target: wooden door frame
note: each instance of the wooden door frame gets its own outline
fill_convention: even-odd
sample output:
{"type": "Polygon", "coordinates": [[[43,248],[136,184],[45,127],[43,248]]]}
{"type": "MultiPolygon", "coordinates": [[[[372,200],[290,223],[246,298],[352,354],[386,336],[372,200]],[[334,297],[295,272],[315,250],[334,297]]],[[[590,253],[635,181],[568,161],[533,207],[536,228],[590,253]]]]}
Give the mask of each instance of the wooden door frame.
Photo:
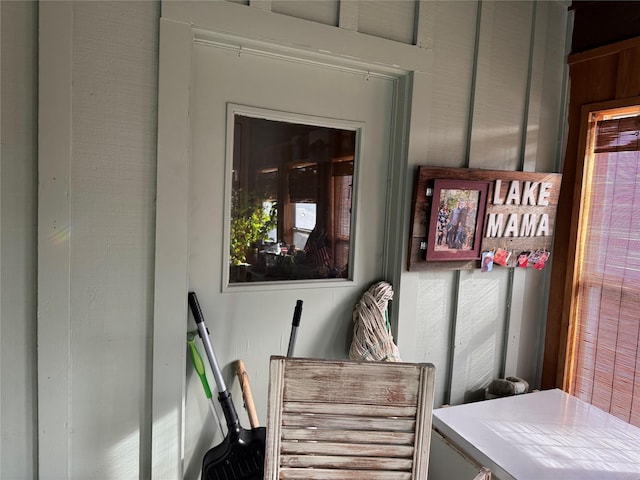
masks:
{"type": "Polygon", "coordinates": [[[230,2],[163,2],[160,23],[156,240],[153,350],[152,423],[152,478],[182,478],[186,356],[185,339],[187,320],[190,138],[190,89],[192,81],[192,50],[194,43],[203,39],[241,51],[247,49],[300,61],[387,75],[395,79],[389,179],[391,204],[386,221],[384,276],[398,288],[402,266],[409,197],[405,194],[408,186],[407,157],[410,146],[410,116],[414,73],[427,71],[432,59],[432,51],[416,46],[403,44],[343,29],[301,20],[230,2]]]}
{"type": "Polygon", "coordinates": [[[627,40],[570,55],[568,59],[571,79],[568,119],[568,135],[563,172],[563,181],[556,220],[556,229],[545,339],[541,388],[568,388],[568,373],[574,325],[572,309],[576,268],[576,247],[584,178],[584,160],[587,139],[586,130],[590,112],[623,107],[639,101],[640,89],[640,37],[627,40]]]}
{"type": "Polygon", "coordinates": [[[583,257],[583,246],[585,230],[588,219],[583,207],[588,200],[590,179],[593,166],[593,156],[595,116],[599,114],[620,113],[627,107],[640,106],[640,97],[634,97],[627,99],[614,100],[585,105],[582,109],[580,127],[580,137],[576,162],[576,180],[574,184],[574,200],[572,204],[570,239],[567,264],[572,266],[566,270],[566,275],[562,310],[566,318],[567,329],[562,332],[563,336],[559,356],[563,372],[561,388],[568,393],[573,394],[573,372],[575,360],[575,351],[578,332],[577,328],[578,322],[576,307],[578,292],[578,283],[581,272],[583,257]]]}

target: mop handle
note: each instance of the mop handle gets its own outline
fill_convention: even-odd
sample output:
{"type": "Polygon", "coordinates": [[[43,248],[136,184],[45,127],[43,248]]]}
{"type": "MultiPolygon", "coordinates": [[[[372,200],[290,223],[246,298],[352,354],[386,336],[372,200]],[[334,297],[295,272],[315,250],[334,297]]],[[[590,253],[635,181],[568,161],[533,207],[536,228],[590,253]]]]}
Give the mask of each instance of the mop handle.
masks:
{"type": "Polygon", "coordinates": [[[297,330],[299,326],[301,317],[303,300],[297,300],[293,318],[292,323],[292,328],[287,353],[287,357],[292,357],[293,355],[297,334],[297,330]]]}
{"type": "Polygon", "coordinates": [[[195,292],[189,292],[188,297],[188,302],[191,309],[198,329],[199,335],[203,343],[204,348],[211,365],[213,374],[218,388],[218,393],[223,393],[227,391],[226,386],[210,340],[201,309],[195,292]]]}

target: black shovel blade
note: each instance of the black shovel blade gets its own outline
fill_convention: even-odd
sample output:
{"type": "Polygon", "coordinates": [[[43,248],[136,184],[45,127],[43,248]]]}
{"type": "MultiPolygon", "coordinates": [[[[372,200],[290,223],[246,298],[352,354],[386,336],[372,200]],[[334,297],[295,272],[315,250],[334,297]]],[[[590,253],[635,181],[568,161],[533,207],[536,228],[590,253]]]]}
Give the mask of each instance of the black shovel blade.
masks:
{"type": "Polygon", "coordinates": [[[263,480],[264,470],[264,457],[266,438],[266,427],[259,427],[250,430],[242,429],[238,432],[237,438],[233,441],[228,434],[222,442],[211,449],[204,455],[201,480],[263,480]]]}

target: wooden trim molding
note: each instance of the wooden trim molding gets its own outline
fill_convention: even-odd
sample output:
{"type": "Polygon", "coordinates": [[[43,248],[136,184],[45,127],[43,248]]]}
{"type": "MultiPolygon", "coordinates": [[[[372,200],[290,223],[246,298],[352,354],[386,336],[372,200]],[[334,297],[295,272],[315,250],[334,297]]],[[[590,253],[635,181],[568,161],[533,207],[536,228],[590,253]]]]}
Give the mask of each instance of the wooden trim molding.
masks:
{"type": "Polygon", "coordinates": [[[630,49],[640,48],[640,37],[633,38],[596,48],[583,52],[572,54],[568,56],[568,64],[571,65],[582,62],[589,61],[605,56],[617,54],[630,49]]]}
{"type": "Polygon", "coordinates": [[[588,144],[592,141],[590,124],[592,111],[589,105],[582,108],[578,154],[576,158],[576,174],[574,183],[569,242],[570,247],[568,252],[562,311],[562,326],[559,345],[558,358],[558,378],[562,380],[562,389],[568,392],[572,389],[571,383],[575,347],[576,329],[574,299],[577,292],[576,282],[579,272],[580,258],[578,254],[578,238],[582,230],[581,226],[582,218],[582,206],[586,196],[584,187],[585,175],[585,167],[589,163],[584,161],[588,144]]]}

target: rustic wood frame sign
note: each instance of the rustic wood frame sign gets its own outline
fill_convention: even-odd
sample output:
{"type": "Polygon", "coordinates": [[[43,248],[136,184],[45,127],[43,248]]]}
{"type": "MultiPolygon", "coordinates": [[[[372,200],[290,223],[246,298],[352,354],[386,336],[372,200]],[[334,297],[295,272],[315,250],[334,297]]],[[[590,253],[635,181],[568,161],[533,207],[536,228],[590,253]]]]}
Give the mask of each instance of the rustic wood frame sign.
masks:
{"type": "Polygon", "coordinates": [[[550,250],[552,245],[556,211],[562,178],[561,174],[420,166],[418,171],[412,208],[412,217],[408,261],[408,270],[413,271],[433,269],[465,269],[480,268],[480,257],[482,252],[504,249],[512,253],[507,267],[515,266],[518,255],[526,251],[550,250]]]}

